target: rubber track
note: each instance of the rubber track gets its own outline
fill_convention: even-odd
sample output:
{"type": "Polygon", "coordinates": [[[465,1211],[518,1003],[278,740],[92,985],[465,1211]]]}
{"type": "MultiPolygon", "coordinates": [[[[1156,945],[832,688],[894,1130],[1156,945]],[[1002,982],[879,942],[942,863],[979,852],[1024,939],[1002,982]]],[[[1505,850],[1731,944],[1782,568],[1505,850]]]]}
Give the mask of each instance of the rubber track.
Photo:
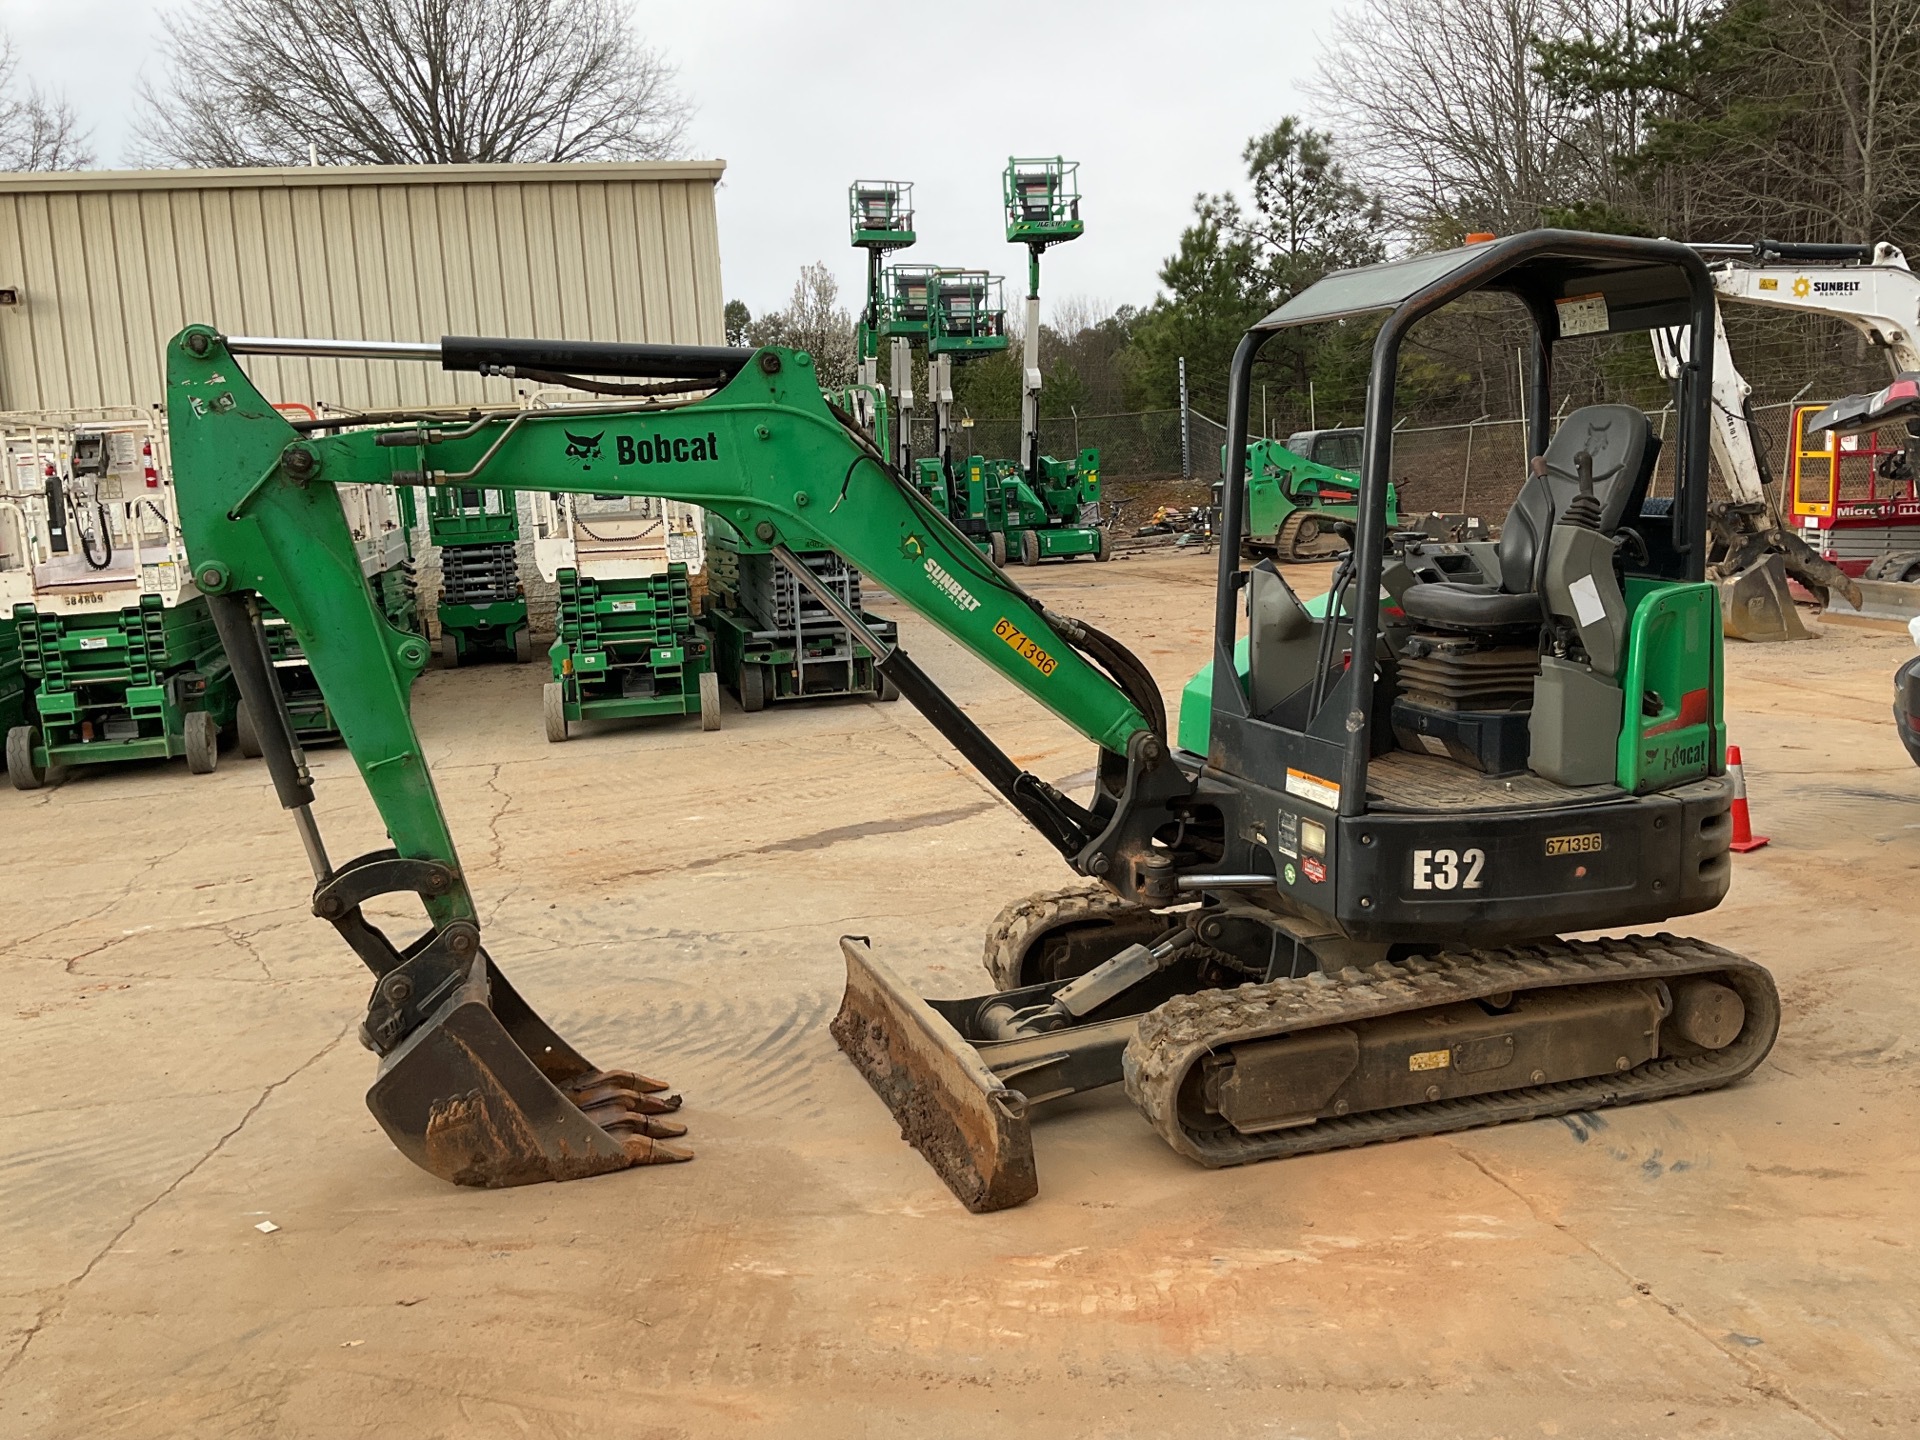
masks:
{"type": "Polygon", "coordinates": [[[1728,1084],[1749,1074],[1769,1052],[1778,1031],[1780,1001],[1766,969],[1721,947],[1664,933],[1652,936],[1443,952],[1434,956],[1177,997],[1145,1016],[1123,1056],[1124,1086],[1136,1105],[1175,1150],[1211,1168],[1688,1094],[1728,1084]],[[1746,1022],[1736,1039],[1719,1051],[1688,1057],[1655,1059],[1624,1073],[1318,1120],[1310,1125],[1258,1135],[1192,1130],[1179,1119],[1178,1097],[1186,1075],[1206,1057],[1236,1044],[1512,992],[1574,985],[1677,978],[1708,973],[1733,987],[1746,1005],[1746,1022]]]}
{"type": "Polygon", "coordinates": [[[1278,560],[1295,563],[1334,558],[1345,552],[1348,546],[1329,530],[1308,543],[1315,548],[1302,549],[1297,536],[1310,515],[1324,519],[1324,513],[1310,507],[1302,507],[1288,516],[1276,534],[1272,549],[1278,560]]]}
{"type": "Polygon", "coordinates": [[[1144,908],[1127,901],[1100,881],[1085,880],[1059,889],[1039,892],[1006,905],[986,931],[983,961],[998,990],[1015,989],[1034,981],[1020,976],[1028,950],[1046,932],[1064,924],[1122,916],[1144,908]]]}

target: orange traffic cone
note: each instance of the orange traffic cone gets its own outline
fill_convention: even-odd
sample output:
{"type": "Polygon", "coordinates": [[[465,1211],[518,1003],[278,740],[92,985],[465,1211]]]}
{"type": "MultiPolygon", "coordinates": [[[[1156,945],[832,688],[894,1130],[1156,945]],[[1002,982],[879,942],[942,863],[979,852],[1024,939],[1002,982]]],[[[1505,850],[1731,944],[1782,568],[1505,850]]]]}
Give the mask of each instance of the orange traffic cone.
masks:
{"type": "Polygon", "coordinates": [[[1734,831],[1730,849],[1740,853],[1752,852],[1769,844],[1769,836],[1755,836],[1752,830],[1746,789],[1739,747],[1731,745],[1727,746],[1727,771],[1733,782],[1732,818],[1734,831]]]}

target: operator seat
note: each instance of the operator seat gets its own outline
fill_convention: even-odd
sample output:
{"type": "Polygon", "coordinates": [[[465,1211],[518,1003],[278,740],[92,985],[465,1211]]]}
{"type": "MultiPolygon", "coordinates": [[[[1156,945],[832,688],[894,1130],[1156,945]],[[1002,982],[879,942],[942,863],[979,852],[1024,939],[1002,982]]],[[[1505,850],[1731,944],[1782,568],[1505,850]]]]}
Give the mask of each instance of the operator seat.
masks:
{"type": "Polygon", "coordinates": [[[1602,509],[1601,533],[1614,534],[1627,514],[1637,516],[1649,484],[1659,448],[1646,415],[1634,406],[1597,405],[1581,408],[1564,420],[1545,452],[1545,473],[1530,475],[1509,512],[1498,542],[1498,583],[1426,579],[1407,588],[1400,602],[1409,619],[1453,629],[1502,629],[1544,623],[1546,616],[1541,590],[1553,524],[1579,492],[1575,458],[1583,449],[1592,457],[1594,493],[1602,509]]]}

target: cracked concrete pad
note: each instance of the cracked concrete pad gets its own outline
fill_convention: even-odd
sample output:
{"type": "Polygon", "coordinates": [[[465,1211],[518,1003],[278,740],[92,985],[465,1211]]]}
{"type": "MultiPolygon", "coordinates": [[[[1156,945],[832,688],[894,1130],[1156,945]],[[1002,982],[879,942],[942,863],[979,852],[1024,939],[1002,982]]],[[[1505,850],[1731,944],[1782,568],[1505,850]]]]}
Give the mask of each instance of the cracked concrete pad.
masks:
{"type": "MultiPolygon", "coordinates": [[[[259,767],[228,754],[210,778],[159,765],[84,777],[33,797],[0,790],[10,858],[0,884],[0,1433],[44,1439],[194,1435],[841,1436],[1574,1437],[1849,1437],[1920,1432],[1916,1163],[1907,1136],[1920,1038],[1911,881],[1920,862],[1920,780],[1892,734],[1886,680],[1910,646],[1895,628],[1829,626],[1815,644],[1730,649],[1729,719],[1770,849],[1739,859],[1730,903],[1682,927],[1769,964],[1787,1006],[1780,1044],[1751,1082],[1708,1096],[1231,1171],[1200,1172],[1163,1147],[1118,1093],[1078,1097],[1035,1126],[1042,1194],[1025,1208],[982,1218],[962,1213],[825,1035],[842,983],[836,936],[862,932],[931,994],[978,993],[981,931],[1007,898],[1067,881],[1067,870],[902,702],[727,712],[718,735],[684,724],[591,727],[562,747],[542,740],[537,675],[505,664],[425,677],[415,707],[495,957],[529,999],[594,1060],[662,1073],[684,1091],[696,1163],[505,1192],[456,1191],[415,1170],[386,1144],[361,1102],[375,1064],[352,1040],[368,978],[307,907],[305,866],[259,767]]],[[[1213,559],[1183,555],[1043,569],[1022,580],[1146,654],[1170,699],[1206,654],[1213,559]]],[[[901,619],[912,652],[1020,762],[1055,782],[1087,774],[1091,748],[910,616],[901,619]]],[[[317,750],[318,809],[336,857],[383,843],[346,756],[317,750]]]]}

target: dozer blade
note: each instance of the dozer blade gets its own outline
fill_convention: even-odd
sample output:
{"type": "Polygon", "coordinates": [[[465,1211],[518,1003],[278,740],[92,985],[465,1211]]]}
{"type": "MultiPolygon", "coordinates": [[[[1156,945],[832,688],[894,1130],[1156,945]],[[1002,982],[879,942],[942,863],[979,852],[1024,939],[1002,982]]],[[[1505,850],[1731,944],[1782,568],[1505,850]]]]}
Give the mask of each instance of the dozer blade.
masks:
{"type": "Polygon", "coordinates": [[[1772,552],[1732,576],[1718,581],[1725,636],[1755,642],[1809,640],[1810,636],[1798,614],[1789,589],[1784,558],[1772,552]]]}
{"type": "Polygon", "coordinates": [[[847,969],[847,984],[840,1011],[829,1028],[838,1044],[891,1111],[905,1140],[919,1151],[969,1212],[982,1213],[1011,1208],[1035,1196],[1038,1184],[1025,1097],[1003,1085],[963,1036],[856,937],[842,937],[841,946],[847,969]]]}
{"type": "Polygon", "coordinates": [[[386,1057],[367,1097],[369,1108],[397,1148],[421,1168],[450,1183],[491,1188],[580,1178],[633,1166],[689,1159],[688,1152],[660,1142],[684,1133],[684,1126],[653,1117],[678,1107],[678,1097],[661,1095],[663,1084],[628,1072],[600,1072],[555,1033],[523,1000],[485,954],[478,956],[466,981],[386,1057]]]}

